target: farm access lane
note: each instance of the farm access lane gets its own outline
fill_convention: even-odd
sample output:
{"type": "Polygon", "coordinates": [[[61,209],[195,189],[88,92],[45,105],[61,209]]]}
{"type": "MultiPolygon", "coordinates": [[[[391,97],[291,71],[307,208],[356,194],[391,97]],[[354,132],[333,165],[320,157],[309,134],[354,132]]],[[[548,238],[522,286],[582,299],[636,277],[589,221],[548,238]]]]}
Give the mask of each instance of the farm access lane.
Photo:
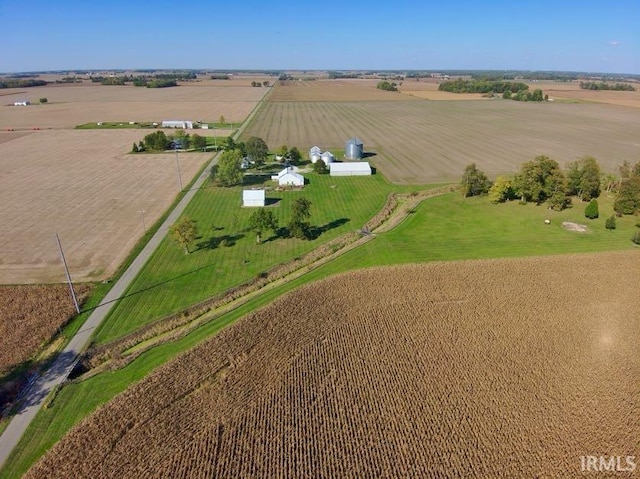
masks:
{"type": "MultiPolygon", "coordinates": [[[[0,436],[0,467],[2,467],[43,404],[49,393],[56,387],[64,382],[72,370],[79,356],[89,343],[91,336],[125,292],[167,234],[170,227],[181,215],[209,175],[211,167],[216,164],[221,153],[219,151],[213,158],[189,190],[131,264],[114,285],[99,305],[91,314],[82,327],[70,341],[46,372],[41,375],[26,391],[20,408],[0,436]]],[[[262,102],[260,101],[246,119],[242,126],[237,130],[233,138],[237,140],[253,118],[262,102]]]]}

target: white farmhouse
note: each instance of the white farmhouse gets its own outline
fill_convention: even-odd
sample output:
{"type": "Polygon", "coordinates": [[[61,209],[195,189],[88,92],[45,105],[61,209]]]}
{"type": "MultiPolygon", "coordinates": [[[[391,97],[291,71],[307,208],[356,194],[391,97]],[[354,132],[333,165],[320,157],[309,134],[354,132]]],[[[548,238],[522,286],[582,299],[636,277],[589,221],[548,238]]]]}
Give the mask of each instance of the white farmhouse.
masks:
{"type": "Polygon", "coordinates": [[[330,174],[332,176],[367,176],[372,174],[371,168],[368,162],[344,162],[342,163],[331,163],[327,166],[329,166],[330,174]]]}
{"type": "Polygon", "coordinates": [[[266,198],[264,189],[260,189],[258,190],[243,190],[243,207],[264,207],[266,198]]]}
{"type": "Polygon", "coordinates": [[[304,186],[304,177],[298,173],[296,173],[292,167],[287,167],[278,173],[278,175],[275,175],[271,178],[278,181],[279,186],[304,186]]]}

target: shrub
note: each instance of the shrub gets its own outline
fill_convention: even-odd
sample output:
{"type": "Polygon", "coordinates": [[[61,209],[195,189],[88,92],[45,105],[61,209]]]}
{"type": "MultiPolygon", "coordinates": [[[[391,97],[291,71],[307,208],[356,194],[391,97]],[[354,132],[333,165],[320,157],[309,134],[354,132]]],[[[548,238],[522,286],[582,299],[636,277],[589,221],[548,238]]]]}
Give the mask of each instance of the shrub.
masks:
{"type": "Polygon", "coordinates": [[[39,101],[41,104],[44,104],[48,102],[48,99],[45,97],[42,98],[40,98],[39,101]]]}
{"type": "Polygon", "coordinates": [[[616,222],[615,215],[613,215],[608,218],[607,219],[605,225],[606,229],[611,230],[617,229],[616,228],[616,222]]]}
{"type": "Polygon", "coordinates": [[[636,244],[640,245],[640,231],[636,231],[632,237],[632,241],[636,244]]]}
{"type": "Polygon", "coordinates": [[[585,217],[591,219],[595,219],[599,217],[599,211],[598,204],[597,200],[593,199],[589,202],[589,203],[585,209],[585,217]]]}

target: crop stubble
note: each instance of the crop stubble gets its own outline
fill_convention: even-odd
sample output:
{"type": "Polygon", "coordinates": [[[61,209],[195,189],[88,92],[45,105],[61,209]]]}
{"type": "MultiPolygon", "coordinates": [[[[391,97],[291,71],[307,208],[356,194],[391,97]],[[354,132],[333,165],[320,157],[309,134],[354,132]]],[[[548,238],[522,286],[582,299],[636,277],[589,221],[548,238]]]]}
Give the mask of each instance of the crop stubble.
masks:
{"type": "Polygon", "coordinates": [[[324,148],[343,149],[345,140],[355,135],[363,139],[365,150],[377,153],[371,160],[394,183],[424,183],[457,180],[465,166],[472,162],[491,176],[514,173],[522,163],[538,155],[548,155],[563,164],[586,155],[595,156],[604,170],[612,172],[625,160],[631,161],[640,155],[640,144],[637,140],[637,133],[640,129],[640,115],[636,109],[610,105],[584,104],[538,104],[497,100],[464,102],[396,101],[326,102],[267,102],[244,134],[263,137],[270,146],[284,144],[297,146],[303,151],[316,144],[324,148]]]}
{"type": "MultiPolygon", "coordinates": [[[[54,234],[59,233],[73,279],[79,281],[104,279],[112,273],[143,233],[143,226],[150,227],[173,201],[179,190],[175,158],[172,153],[128,155],[132,142],[142,139],[142,130],[99,131],[95,130],[69,130],[65,131],[40,131],[0,144],[0,222],[4,227],[0,232],[0,284],[61,282],[65,278],[54,234]]],[[[187,182],[211,154],[192,153],[179,155],[183,182],[187,182]]]]}
{"type": "Polygon", "coordinates": [[[48,452],[26,477],[277,477],[573,477],[580,474],[580,455],[635,455],[640,445],[640,363],[635,342],[640,332],[640,301],[635,286],[640,283],[640,254],[634,252],[521,259],[456,262],[372,269],[344,274],[302,288],[241,321],[158,370],[91,415],[48,452]]]}

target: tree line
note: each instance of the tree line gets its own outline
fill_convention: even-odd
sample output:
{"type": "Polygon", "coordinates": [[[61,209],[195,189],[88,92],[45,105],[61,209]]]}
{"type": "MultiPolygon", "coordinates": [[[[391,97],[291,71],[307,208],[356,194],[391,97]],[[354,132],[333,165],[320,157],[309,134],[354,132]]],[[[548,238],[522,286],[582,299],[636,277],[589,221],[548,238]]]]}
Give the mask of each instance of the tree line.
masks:
{"type": "Polygon", "coordinates": [[[0,81],[0,89],[13,88],[23,88],[39,86],[43,86],[49,83],[47,81],[30,78],[2,78],[0,81]]]}
{"type": "Polygon", "coordinates": [[[626,91],[636,91],[635,87],[629,84],[616,82],[618,83],[613,84],[602,82],[584,81],[580,81],[580,89],[593,90],[603,90],[626,91]]]}
{"type": "Polygon", "coordinates": [[[444,91],[454,93],[502,93],[509,91],[512,93],[516,93],[528,90],[528,85],[520,82],[497,81],[473,80],[458,79],[441,82],[438,88],[439,91],[444,91]]]}
{"type": "Polygon", "coordinates": [[[197,134],[190,135],[183,130],[179,129],[172,135],[167,135],[161,130],[148,134],[138,143],[133,142],[131,152],[136,153],[148,151],[151,152],[158,152],[176,148],[184,149],[188,149],[192,148],[205,150],[207,145],[207,139],[197,134]]]}
{"type": "MultiPolygon", "coordinates": [[[[541,155],[521,165],[519,172],[512,177],[500,176],[493,182],[473,163],[465,168],[461,182],[464,196],[488,195],[491,202],[498,203],[519,199],[523,203],[532,202],[538,204],[546,203],[552,209],[559,211],[571,206],[573,197],[583,202],[594,200],[600,196],[603,186],[607,192],[615,194],[614,209],[617,216],[636,214],[640,213],[640,161],[632,166],[626,161],[619,167],[618,176],[610,175],[603,175],[596,159],[588,156],[569,163],[564,171],[554,159],[541,155]]],[[[597,216],[597,202],[595,208],[592,204],[584,214],[588,217],[597,216]]]]}
{"type": "Polygon", "coordinates": [[[378,82],[376,88],[379,89],[386,91],[398,91],[397,84],[394,82],[389,82],[385,80],[386,81],[382,81],[378,82]]]}

